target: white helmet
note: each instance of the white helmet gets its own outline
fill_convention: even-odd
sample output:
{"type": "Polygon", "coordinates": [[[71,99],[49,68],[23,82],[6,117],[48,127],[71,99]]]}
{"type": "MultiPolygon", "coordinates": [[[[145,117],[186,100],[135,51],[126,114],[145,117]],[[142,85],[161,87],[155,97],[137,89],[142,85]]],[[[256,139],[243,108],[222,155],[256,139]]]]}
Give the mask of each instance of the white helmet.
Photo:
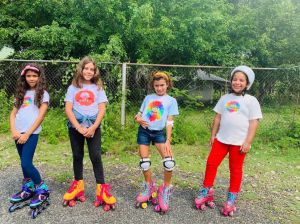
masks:
{"type": "Polygon", "coordinates": [[[242,65],[240,66],[239,66],[233,69],[231,73],[231,77],[232,77],[234,73],[238,71],[242,72],[247,75],[249,82],[248,87],[247,85],[247,89],[248,91],[251,87],[255,79],[255,74],[251,68],[247,66],[243,65],[242,65]]]}

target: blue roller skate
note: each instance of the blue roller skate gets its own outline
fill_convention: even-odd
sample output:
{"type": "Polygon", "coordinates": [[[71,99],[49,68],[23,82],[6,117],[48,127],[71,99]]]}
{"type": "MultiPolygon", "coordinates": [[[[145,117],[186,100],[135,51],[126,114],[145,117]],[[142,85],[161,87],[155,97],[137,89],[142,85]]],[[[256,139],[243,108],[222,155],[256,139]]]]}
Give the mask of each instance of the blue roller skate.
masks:
{"type": "Polygon", "coordinates": [[[10,201],[12,204],[9,208],[9,212],[13,212],[18,209],[20,209],[30,204],[29,199],[31,199],[33,197],[35,188],[34,189],[34,184],[30,178],[25,178],[24,180],[23,178],[22,190],[15,194],[11,196],[10,201]]]}
{"type": "Polygon", "coordinates": [[[34,190],[34,195],[32,199],[30,204],[30,208],[32,209],[31,217],[34,219],[45,209],[50,205],[50,201],[49,196],[50,196],[50,192],[47,186],[43,181],[38,187],[37,185],[35,192],[34,190]]]}

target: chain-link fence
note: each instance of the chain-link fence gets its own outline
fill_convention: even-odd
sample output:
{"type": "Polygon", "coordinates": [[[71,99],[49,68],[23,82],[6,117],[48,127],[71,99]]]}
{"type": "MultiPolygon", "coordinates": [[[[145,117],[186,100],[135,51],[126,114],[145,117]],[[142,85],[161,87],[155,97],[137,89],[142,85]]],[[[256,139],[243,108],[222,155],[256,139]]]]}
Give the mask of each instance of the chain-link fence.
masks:
{"type": "MultiPolygon", "coordinates": [[[[228,67],[206,66],[153,65],[128,63],[124,64],[116,63],[98,63],[101,73],[101,77],[105,84],[105,89],[111,103],[115,103],[120,104],[120,122],[124,126],[126,115],[136,112],[146,94],[150,93],[150,89],[148,85],[149,74],[156,70],[161,70],[169,72],[173,76],[174,87],[169,94],[177,99],[181,112],[190,111],[191,117],[194,123],[207,121],[207,113],[201,113],[208,108],[211,108],[224,93],[228,90],[229,84],[229,78],[232,68],[228,67]]],[[[300,72],[299,68],[290,69],[268,68],[254,68],[256,79],[249,93],[257,97],[263,109],[264,115],[264,121],[267,123],[275,123],[279,120],[299,120],[300,87],[300,72]]],[[[77,62],[59,61],[35,61],[37,63],[43,66],[48,83],[51,100],[50,106],[54,108],[59,107],[63,107],[63,101],[68,86],[71,82],[75,67],[77,62]]],[[[15,60],[2,60],[0,63],[0,81],[1,85],[0,89],[5,91],[9,98],[14,94],[16,81],[22,68],[28,63],[33,61],[15,60]]]]}

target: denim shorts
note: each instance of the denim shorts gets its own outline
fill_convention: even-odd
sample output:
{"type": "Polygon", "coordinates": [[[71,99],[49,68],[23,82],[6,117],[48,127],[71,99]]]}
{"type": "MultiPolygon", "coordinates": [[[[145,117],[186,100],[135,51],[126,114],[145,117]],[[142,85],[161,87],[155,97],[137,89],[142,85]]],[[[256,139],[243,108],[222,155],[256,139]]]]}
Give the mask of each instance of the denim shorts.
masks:
{"type": "Polygon", "coordinates": [[[153,145],[156,143],[165,143],[166,141],[165,135],[163,130],[150,130],[147,128],[145,129],[141,126],[139,126],[137,138],[137,143],[140,145],[150,145],[151,141],[153,145]]]}

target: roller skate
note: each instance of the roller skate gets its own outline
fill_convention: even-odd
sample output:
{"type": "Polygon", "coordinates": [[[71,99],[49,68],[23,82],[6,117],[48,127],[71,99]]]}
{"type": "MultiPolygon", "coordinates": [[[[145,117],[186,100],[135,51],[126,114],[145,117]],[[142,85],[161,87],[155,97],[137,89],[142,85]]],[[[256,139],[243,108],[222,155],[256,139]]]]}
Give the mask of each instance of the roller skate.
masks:
{"type": "Polygon", "coordinates": [[[111,190],[111,186],[108,184],[97,184],[96,196],[96,200],[94,202],[94,206],[97,207],[104,204],[103,210],[105,211],[109,211],[110,209],[114,210],[116,207],[116,199],[109,191],[111,190]]]}
{"type": "Polygon", "coordinates": [[[80,202],[84,202],[86,198],[85,199],[84,190],[84,181],[82,180],[76,181],[78,180],[74,180],[71,185],[67,192],[64,195],[63,200],[64,198],[63,206],[65,206],[69,205],[69,207],[74,207],[76,203],[76,200],[79,200],[80,202]]]}
{"type": "Polygon", "coordinates": [[[206,209],[206,205],[211,208],[214,209],[215,207],[215,203],[212,201],[214,200],[213,193],[213,189],[211,188],[202,188],[199,192],[196,198],[195,199],[195,207],[198,209],[202,210],[202,211],[206,209]]]}
{"type": "Polygon", "coordinates": [[[37,186],[34,192],[34,195],[32,199],[30,205],[30,207],[32,210],[31,216],[33,220],[34,219],[45,209],[50,205],[50,201],[49,196],[50,196],[50,192],[47,186],[43,181],[39,186],[37,186]]]}
{"type": "Polygon", "coordinates": [[[24,180],[23,178],[22,190],[15,194],[11,196],[10,201],[12,204],[9,208],[9,212],[13,212],[18,209],[20,209],[24,207],[29,205],[30,203],[29,199],[30,199],[33,197],[35,188],[34,189],[34,184],[30,178],[25,178],[24,180]]]}
{"type": "Polygon", "coordinates": [[[224,206],[221,210],[221,213],[225,216],[233,216],[233,213],[236,212],[237,208],[236,210],[237,197],[237,193],[228,192],[227,200],[224,204],[224,206]]]}
{"type": "Polygon", "coordinates": [[[156,186],[155,182],[151,182],[147,184],[146,182],[143,183],[144,191],[139,194],[136,199],[136,208],[138,208],[140,207],[144,209],[147,208],[148,204],[148,202],[150,202],[154,205],[157,204],[157,197],[156,186]]]}
{"type": "Polygon", "coordinates": [[[156,212],[160,212],[162,215],[166,213],[169,209],[170,205],[170,197],[173,192],[173,187],[172,185],[168,186],[166,186],[163,184],[159,187],[158,192],[158,205],[156,205],[154,209],[156,212]]]}

